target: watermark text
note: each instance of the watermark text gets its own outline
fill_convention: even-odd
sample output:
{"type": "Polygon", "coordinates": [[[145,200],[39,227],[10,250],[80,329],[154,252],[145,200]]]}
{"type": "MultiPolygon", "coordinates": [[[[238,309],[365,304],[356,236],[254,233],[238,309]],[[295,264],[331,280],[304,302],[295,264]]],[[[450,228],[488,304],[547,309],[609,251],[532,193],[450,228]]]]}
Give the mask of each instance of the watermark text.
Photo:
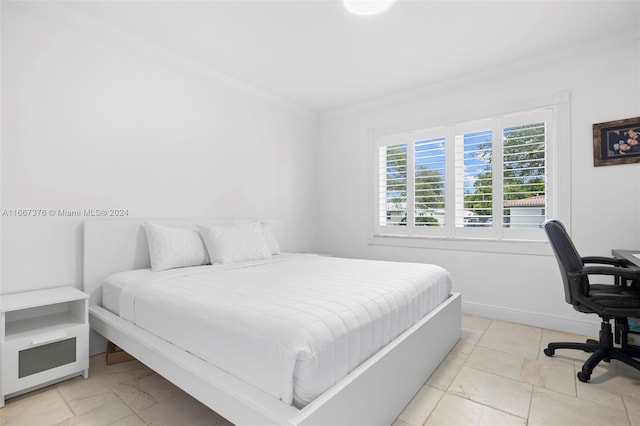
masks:
{"type": "Polygon", "coordinates": [[[3,209],[1,212],[1,217],[125,217],[129,216],[129,209],[100,208],[94,209],[89,208],[77,209],[59,209],[49,208],[47,209],[3,209]]]}

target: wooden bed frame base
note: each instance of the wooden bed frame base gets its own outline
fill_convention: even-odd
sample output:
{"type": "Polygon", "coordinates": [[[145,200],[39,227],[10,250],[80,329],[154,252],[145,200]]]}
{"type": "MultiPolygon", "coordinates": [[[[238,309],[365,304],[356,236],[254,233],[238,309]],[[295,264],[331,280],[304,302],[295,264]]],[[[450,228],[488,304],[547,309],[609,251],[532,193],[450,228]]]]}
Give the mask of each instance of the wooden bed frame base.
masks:
{"type": "Polygon", "coordinates": [[[443,303],[302,409],[297,409],[136,326],[101,307],[101,281],[110,273],[138,267],[148,267],[148,253],[144,259],[145,242],[140,236],[140,222],[123,221],[119,222],[85,222],[84,289],[91,295],[89,313],[91,329],[112,342],[222,416],[237,425],[349,425],[391,425],[458,341],[461,334],[461,295],[455,292],[443,303]]]}

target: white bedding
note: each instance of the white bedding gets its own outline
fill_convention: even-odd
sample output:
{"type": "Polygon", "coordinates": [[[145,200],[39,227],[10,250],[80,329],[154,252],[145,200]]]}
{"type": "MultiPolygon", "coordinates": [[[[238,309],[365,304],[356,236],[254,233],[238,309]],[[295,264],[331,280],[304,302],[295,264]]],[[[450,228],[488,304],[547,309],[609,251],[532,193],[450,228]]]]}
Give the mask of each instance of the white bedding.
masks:
{"type": "Polygon", "coordinates": [[[287,403],[300,407],[304,406],[420,319],[448,297],[451,291],[449,274],[443,268],[433,265],[348,259],[308,255],[281,254],[268,259],[231,264],[199,266],[155,272],[148,270],[127,271],[110,276],[103,285],[103,303],[105,308],[287,403]]]}

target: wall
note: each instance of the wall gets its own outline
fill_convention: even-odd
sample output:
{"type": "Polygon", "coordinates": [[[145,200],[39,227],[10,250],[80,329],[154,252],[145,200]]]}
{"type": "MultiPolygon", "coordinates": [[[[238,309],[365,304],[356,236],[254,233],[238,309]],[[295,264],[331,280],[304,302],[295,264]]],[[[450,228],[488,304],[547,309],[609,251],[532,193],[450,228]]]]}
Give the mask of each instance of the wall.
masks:
{"type": "Polygon", "coordinates": [[[129,36],[102,28],[95,22],[70,19],[65,10],[42,4],[2,2],[2,185],[1,189],[2,225],[2,293],[65,285],[81,286],[83,209],[126,209],[129,218],[280,218],[288,231],[282,245],[291,250],[310,250],[314,245],[315,210],[317,119],[314,114],[224,77],[211,74],[129,36]],[[46,217],[11,217],[12,209],[45,209],[46,217]],[[81,211],[81,216],[61,217],[61,210],[81,211]]]}
{"type": "MultiPolygon", "coordinates": [[[[440,263],[452,272],[455,290],[463,293],[465,310],[528,323],[572,330],[594,330],[593,321],[573,312],[562,297],[555,260],[548,255],[539,255],[367,245],[370,142],[366,134],[371,129],[420,121],[427,126],[438,118],[499,103],[567,90],[571,91],[571,160],[564,177],[571,181],[572,231],[577,247],[585,254],[608,254],[610,247],[640,248],[640,224],[634,219],[640,212],[640,164],[593,168],[591,124],[640,115],[640,42],[637,38],[608,40],[455,80],[446,81],[379,101],[323,115],[319,129],[314,115],[227,78],[214,75],[127,36],[101,28],[95,23],[67,19],[64,14],[38,4],[1,2],[2,31],[0,209],[18,209],[70,210],[122,208],[135,218],[164,217],[265,217],[282,219],[290,233],[284,236],[288,250],[319,250],[343,256],[440,263]]],[[[0,293],[64,285],[82,286],[82,217],[48,216],[44,217],[2,217],[0,293]]]]}
{"type": "Polygon", "coordinates": [[[558,269],[550,250],[531,249],[531,253],[515,254],[506,244],[498,253],[476,250],[444,250],[440,248],[396,247],[368,244],[370,216],[372,141],[369,130],[421,123],[426,127],[442,124],[441,118],[466,115],[469,110],[478,111],[477,119],[497,105],[569,90],[571,98],[571,138],[560,143],[570,143],[570,164],[563,165],[561,179],[571,183],[570,206],[572,211],[569,223],[576,244],[581,253],[608,255],[611,248],[640,248],[640,222],[636,219],[640,212],[640,164],[593,168],[592,123],[640,116],[639,87],[638,33],[630,33],[612,39],[578,46],[568,51],[556,52],[518,64],[506,64],[500,68],[437,84],[385,99],[325,114],[321,118],[319,149],[319,250],[343,256],[438,263],[451,271],[455,291],[462,292],[464,311],[535,325],[577,332],[595,333],[597,320],[575,312],[564,301],[558,269]]]}

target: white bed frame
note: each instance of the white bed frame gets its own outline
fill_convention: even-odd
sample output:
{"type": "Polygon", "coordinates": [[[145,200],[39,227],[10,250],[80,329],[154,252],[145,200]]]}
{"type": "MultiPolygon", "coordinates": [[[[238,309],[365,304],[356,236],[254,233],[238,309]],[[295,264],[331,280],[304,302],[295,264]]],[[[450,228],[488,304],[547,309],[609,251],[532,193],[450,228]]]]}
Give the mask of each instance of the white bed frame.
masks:
{"type": "MultiPolygon", "coordinates": [[[[454,293],[446,301],[301,410],[291,406],[128,322],[101,307],[101,284],[103,279],[114,272],[149,267],[148,249],[141,221],[107,221],[96,220],[84,222],[84,289],[90,296],[90,324],[92,329],[128,352],[152,369],[236,425],[391,425],[460,338],[461,326],[461,295],[454,293]]],[[[161,221],[174,226],[193,226],[194,221],[161,221]]],[[[196,223],[211,223],[230,222],[215,220],[196,223]]],[[[98,336],[93,334],[94,348],[98,336]]]]}

